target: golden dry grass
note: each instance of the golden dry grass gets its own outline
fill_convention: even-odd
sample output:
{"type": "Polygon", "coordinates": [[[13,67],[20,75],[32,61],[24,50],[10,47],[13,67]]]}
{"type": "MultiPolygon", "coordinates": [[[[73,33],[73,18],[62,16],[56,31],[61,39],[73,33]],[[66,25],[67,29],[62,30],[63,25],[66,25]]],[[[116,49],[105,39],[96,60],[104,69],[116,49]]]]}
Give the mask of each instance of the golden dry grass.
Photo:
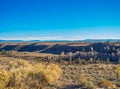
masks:
{"type": "Polygon", "coordinates": [[[117,78],[117,73],[116,68],[117,70],[117,65],[113,64],[94,64],[82,65],[76,64],[70,65],[62,63],[56,63],[58,64],[53,63],[35,62],[28,60],[26,61],[21,59],[10,57],[0,57],[0,71],[2,71],[2,70],[8,73],[9,79],[8,85],[3,85],[10,88],[23,89],[38,89],[46,87],[46,89],[59,89],[57,88],[64,89],[78,89],[81,87],[89,89],[95,89],[101,86],[97,85],[101,83],[102,87],[115,87],[120,88],[119,80],[117,78]],[[82,84],[82,82],[84,86],[80,86],[79,88],[73,88],[74,85],[77,85],[74,87],[76,87],[82,84]],[[106,80],[101,80],[101,79],[105,79],[106,80]]]}
{"type": "MultiPolygon", "coordinates": [[[[62,74],[62,69],[56,64],[49,64],[47,65],[39,63],[32,65],[34,64],[31,64],[27,61],[19,59],[13,59],[11,60],[5,61],[8,63],[2,62],[2,65],[6,66],[5,67],[3,70],[0,70],[0,89],[10,88],[21,89],[32,89],[30,88],[37,89],[42,89],[46,87],[47,85],[52,84],[58,80],[62,74]]],[[[2,56],[1,61],[2,61],[7,58],[3,57],[2,56]]]]}

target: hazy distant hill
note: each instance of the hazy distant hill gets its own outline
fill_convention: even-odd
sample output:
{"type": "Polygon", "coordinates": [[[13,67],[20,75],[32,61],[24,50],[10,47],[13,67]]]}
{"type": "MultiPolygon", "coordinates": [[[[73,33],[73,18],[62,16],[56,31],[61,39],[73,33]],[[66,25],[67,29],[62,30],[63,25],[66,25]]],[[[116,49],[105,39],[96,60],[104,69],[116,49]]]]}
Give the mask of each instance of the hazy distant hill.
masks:
{"type": "Polygon", "coordinates": [[[0,42],[25,42],[22,40],[0,40],[0,42]]]}
{"type": "Polygon", "coordinates": [[[5,40],[0,40],[0,42],[5,42],[5,40]]]}
{"type": "Polygon", "coordinates": [[[87,39],[83,40],[30,40],[26,41],[22,40],[0,40],[0,42],[120,42],[120,39],[87,39]]]}
{"type": "Polygon", "coordinates": [[[84,42],[120,42],[120,39],[86,39],[84,40],[82,41],[84,42]]]}

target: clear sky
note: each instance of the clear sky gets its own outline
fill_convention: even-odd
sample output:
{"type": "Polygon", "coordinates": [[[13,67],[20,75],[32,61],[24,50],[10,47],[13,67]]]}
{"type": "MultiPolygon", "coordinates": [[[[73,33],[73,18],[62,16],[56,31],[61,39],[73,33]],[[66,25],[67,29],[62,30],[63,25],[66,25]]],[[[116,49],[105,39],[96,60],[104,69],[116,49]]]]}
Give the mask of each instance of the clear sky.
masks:
{"type": "Polygon", "coordinates": [[[120,39],[120,0],[0,0],[0,39],[21,39],[28,40],[32,39],[47,40],[54,40],[67,39],[71,40],[86,39],[120,39]]]}

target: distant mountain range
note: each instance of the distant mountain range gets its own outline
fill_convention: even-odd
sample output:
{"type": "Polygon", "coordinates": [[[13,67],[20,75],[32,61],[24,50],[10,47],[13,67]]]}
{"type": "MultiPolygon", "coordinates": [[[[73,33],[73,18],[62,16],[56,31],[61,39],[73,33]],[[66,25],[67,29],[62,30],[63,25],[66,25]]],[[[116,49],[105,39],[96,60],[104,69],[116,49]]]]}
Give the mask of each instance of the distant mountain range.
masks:
{"type": "Polygon", "coordinates": [[[0,42],[120,42],[120,39],[87,39],[83,40],[27,40],[29,41],[21,40],[0,40],[0,42]]]}

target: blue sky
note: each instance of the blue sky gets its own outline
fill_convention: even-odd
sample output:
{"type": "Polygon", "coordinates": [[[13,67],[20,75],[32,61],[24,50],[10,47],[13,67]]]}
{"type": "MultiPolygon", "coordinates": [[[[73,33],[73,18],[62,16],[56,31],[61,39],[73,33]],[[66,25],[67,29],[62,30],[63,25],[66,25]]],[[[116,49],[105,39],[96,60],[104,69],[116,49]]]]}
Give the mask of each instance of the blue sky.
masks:
{"type": "Polygon", "coordinates": [[[0,0],[0,39],[17,39],[32,40],[36,39],[43,40],[57,40],[64,39],[72,40],[87,39],[120,39],[120,0],[0,0]]]}

